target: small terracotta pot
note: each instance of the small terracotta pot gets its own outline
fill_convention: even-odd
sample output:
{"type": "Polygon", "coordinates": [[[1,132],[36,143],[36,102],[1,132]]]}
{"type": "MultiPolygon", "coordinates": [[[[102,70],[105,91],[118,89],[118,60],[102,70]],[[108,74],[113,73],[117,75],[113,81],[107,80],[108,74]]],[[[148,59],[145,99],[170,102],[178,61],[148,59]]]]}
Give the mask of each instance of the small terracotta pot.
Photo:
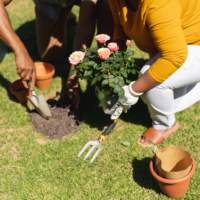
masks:
{"type": "Polygon", "coordinates": [[[156,178],[159,185],[164,194],[172,198],[178,198],[184,195],[189,187],[190,179],[194,173],[196,168],[196,164],[194,159],[191,156],[192,160],[192,168],[190,172],[184,177],[180,179],[173,180],[164,178],[156,174],[154,167],[153,167],[155,163],[155,155],[150,162],[150,170],[152,175],[156,178]]]}
{"type": "Polygon", "coordinates": [[[53,76],[55,72],[54,66],[51,64],[43,62],[38,62],[40,63],[35,63],[36,69],[36,84],[39,89],[43,90],[49,88],[51,84],[53,76]]]}
{"type": "Polygon", "coordinates": [[[29,102],[29,101],[26,96],[32,97],[30,96],[32,96],[31,92],[27,87],[27,83],[26,81],[22,81],[21,79],[14,81],[10,87],[10,89],[13,95],[14,94],[16,96],[20,103],[24,104],[29,102]]]}

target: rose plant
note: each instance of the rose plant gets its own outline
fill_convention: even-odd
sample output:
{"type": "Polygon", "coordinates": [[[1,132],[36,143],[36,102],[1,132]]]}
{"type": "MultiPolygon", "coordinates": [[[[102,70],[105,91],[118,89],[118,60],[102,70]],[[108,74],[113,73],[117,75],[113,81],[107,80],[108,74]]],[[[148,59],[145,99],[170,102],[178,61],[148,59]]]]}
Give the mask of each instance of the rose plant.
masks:
{"type": "Polygon", "coordinates": [[[135,65],[133,56],[134,52],[129,48],[131,44],[131,40],[127,40],[126,43],[127,47],[125,51],[118,51],[119,49],[118,44],[113,42],[109,43],[107,48],[105,42],[110,39],[109,35],[101,34],[95,37],[97,41],[103,45],[103,48],[93,47],[88,50],[85,44],[80,51],[76,51],[70,55],[69,59],[70,63],[75,65],[75,69],[71,71],[69,75],[73,75],[76,70],[77,78],[86,79],[90,81],[90,85],[96,85],[99,89],[98,97],[101,101],[106,95],[110,95],[116,93],[121,99],[124,95],[124,91],[123,86],[133,81],[129,79],[132,74],[140,73],[135,65]]]}

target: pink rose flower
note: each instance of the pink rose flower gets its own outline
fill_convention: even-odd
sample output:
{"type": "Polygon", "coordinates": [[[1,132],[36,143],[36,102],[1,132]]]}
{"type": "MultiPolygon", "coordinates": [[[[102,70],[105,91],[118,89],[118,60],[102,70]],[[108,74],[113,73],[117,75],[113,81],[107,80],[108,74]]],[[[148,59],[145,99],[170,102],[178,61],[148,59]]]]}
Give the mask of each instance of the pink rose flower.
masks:
{"type": "Polygon", "coordinates": [[[109,49],[107,48],[100,48],[98,51],[98,55],[102,60],[106,60],[110,55],[111,53],[109,49]]]}
{"type": "Polygon", "coordinates": [[[72,64],[76,65],[81,62],[82,62],[83,59],[85,55],[85,53],[81,51],[76,51],[72,53],[69,58],[69,62],[72,64]]]}
{"type": "Polygon", "coordinates": [[[127,40],[126,43],[127,46],[131,46],[132,43],[131,40],[127,40]]]}
{"type": "Polygon", "coordinates": [[[83,49],[86,49],[86,45],[84,43],[82,46],[83,49]]]}
{"type": "Polygon", "coordinates": [[[104,43],[109,40],[110,40],[110,36],[109,36],[105,34],[100,34],[95,37],[98,42],[100,43],[104,43]]]}
{"type": "Polygon", "coordinates": [[[112,42],[108,44],[108,48],[112,51],[115,52],[113,51],[118,51],[119,49],[118,45],[117,44],[117,43],[112,42]]]}

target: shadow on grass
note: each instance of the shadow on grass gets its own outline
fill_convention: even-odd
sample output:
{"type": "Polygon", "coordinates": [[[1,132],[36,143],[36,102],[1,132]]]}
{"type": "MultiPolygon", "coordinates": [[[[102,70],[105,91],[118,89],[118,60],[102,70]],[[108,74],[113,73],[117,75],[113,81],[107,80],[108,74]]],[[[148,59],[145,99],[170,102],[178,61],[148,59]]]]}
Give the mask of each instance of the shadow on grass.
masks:
{"type": "Polygon", "coordinates": [[[147,189],[151,189],[155,191],[156,193],[160,194],[162,193],[157,182],[157,181],[152,175],[149,168],[149,165],[151,158],[147,157],[140,160],[134,158],[132,162],[133,174],[133,178],[135,182],[143,188],[147,189]]]}

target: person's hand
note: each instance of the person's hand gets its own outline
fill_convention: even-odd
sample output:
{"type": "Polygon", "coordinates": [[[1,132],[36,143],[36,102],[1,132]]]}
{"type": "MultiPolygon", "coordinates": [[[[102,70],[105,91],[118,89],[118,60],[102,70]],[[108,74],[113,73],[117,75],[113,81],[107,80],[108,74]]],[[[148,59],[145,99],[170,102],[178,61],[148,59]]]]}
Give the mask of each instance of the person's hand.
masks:
{"type": "Polygon", "coordinates": [[[68,77],[67,83],[68,91],[68,95],[70,99],[74,98],[73,100],[74,108],[77,110],[79,110],[79,108],[81,100],[81,92],[78,80],[76,76],[76,73],[68,77]]]}
{"type": "Polygon", "coordinates": [[[28,53],[20,53],[16,55],[15,60],[17,67],[17,72],[24,81],[29,81],[31,77],[32,79],[31,85],[34,89],[35,86],[36,76],[36,68],[33,62],[28,53]]]}
{"type": "Polygon", "coordinates": [[[108,96],[107,100],[108,108],[105,110],[103,111],[107,114],[110,114],[112,120],[116,119],[120,116],[123,111],[126,113],[129,108],[133,105],[136,104],[139,98],[139,96],[143,93],[135,93],[132,89],[131,87],[134,82],[131,83],[131,84],[127,86],[123,86],[124,91],[125,91],[124,97],[121,100],[119,97],[117,101],[115,101],[116,97],[114,96],[110,98],[108,96]]]}

